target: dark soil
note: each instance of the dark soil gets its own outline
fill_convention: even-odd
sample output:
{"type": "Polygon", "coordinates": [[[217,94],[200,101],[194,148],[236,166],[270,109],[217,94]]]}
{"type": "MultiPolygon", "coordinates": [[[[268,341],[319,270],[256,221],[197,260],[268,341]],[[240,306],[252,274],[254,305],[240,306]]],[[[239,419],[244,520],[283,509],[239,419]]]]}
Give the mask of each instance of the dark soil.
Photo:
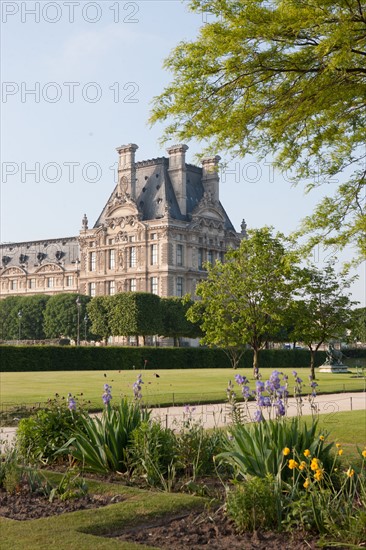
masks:
{"type": "Polygon", "coordinates": [[[74,499],[62,500],[55,498],[51,503],[49,497],[44,495],[30,492],[28,487],[22,486],[15,494],[9,494],[0,489],[0,516],[10,518],[16,520],[24,520],[37,519],[85,509],[97,508],[125,500],[124,495],[95,495],[89,494],[74,499]]]}
{"type": "MultiPolygon", "coordinates": [[[[140,526],[122,533],[115,538],[125,541],[132,541],[161,549],[178,550],[201,550],[205,548],[212,550],[316,550],[317,546],[317,537],[304,533],[295,532],[291,534],[258,531],[253,533],[238,534],[233,523],[225,515],[221,509],[212,513],[207,512],[201,513],[193,512],[177,518],[164,518],[158,523],[140,526]]],[[[337,550],[343,550],[339,546],[337,550]]]]}

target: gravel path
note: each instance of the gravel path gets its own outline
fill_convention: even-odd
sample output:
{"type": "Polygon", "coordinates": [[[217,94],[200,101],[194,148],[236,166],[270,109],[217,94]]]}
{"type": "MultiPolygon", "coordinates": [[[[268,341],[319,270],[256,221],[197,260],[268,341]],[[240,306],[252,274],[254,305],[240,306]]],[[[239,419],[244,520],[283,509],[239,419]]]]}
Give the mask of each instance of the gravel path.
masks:
{"type": "MultiPolygon", "coordinates": [[[[313,411],[318,414],[326,415],[326,423],[329,423],[329,429],[340,420],[337,416],[338,412],[357,410],[364,410],[366,416],[366,392],[355,392],[353,393],[346,393],[322,395],[317,396],[315,400],[315,408],[313,411]]],[[[193,419],[202,421],[206,428],[221,427],[230,424],[230,413],[229,406],[225,403],[219,404],[209,404],[190,407],[193,419]]],[[[166,427],[174,427],[179,426],[183,419],[187,417],[186,407],[181,406],[152,408],[152,417],[160,420],[166,427]]],[[[16,427],[5,427],[0,429],[0,452],[3,447],[12,443],[14,439],[16,431],[16,427]]],[[[312,409],[311,404],[306,397],[303,399],[302,414],[306,415],[311,414],[312,409]]],[[[297,412],[297,407],[294,399],[289,399],[288,416],[296,416],[297,412]]],[[[252,401],[249,405],[249,411],[252,416],[256,409],[256,404],[252,401]]]]}

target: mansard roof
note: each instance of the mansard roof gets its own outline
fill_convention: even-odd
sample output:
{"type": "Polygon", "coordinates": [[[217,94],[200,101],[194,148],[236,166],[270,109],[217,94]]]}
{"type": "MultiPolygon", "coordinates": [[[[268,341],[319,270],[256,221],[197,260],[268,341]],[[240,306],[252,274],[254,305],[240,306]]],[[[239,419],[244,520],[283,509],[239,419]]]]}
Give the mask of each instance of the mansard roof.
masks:
{"type": "Polygon", "coordinates": [[[29,272],[35,272],[40,266],[48,264],[54,264],[63,267],[70,266],[79,262],[79,251],[78,236],[62,238],[32,241],[16,243],[4,243],[0,245],[0,268],[6,269],[12,267],[24,268],[29,272]]]}
{"type": "MultiPolygon", "coordinates": [[[[202,181],[202,168],[191,164],[186,164],[186,203],[187,213],[182,215],[169,173],[169,158],[163,157],[135,162],[136,172],[136,198],[134,202],[140,215],[142,221],[154,220],[162,218],[168,214],[170,218],[183,221],[190,222],[193,214],[204,196],[204,187],[202,181]]],[[[106,222],[107,214],[110,205],[118,195],[119,191],[118,183],[114,189],[96,222],[94,228],[98,227],[106,222]]],[[[220,202],[218,207],[225,221],[225,229],[232,231],[236,231],[220,202]]]]}

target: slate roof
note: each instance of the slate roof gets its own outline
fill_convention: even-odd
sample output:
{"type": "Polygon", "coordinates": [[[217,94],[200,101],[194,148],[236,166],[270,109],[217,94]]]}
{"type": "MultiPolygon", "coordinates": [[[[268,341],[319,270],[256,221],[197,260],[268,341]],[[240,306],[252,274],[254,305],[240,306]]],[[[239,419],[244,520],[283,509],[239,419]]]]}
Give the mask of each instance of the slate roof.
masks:
{"type": "Polygon", "coordinates": [[[14,267],[20,267],[24,266],[29,272],[33,271],[41,265],[55,263],[65,267],[76,263],[79,259],[79,248],[78,237],[68,237],[66,238],[52,239],[15,243],[5,243],[0,245],[0,266],[5,268],[14,267]]]}
{"type": "MultiPolygon", "coordinates": [[[[168,170],[169,168],[169,159],[164,157],[153,159],[136,163],[136,205],[141,215],[143,221],[158,219],[164,217],[168,208],[170,217],[174,219],[188,222],[191,220],[192,214],[202,198],[204,193],[204,188],[202,182],[202,168],[189,164],[185,165],[187,170],[186,175],[187,215],[181,213],[168,170]]],[[[108,206],[108,202],[117,194],[117,186],[116,186],[94,226],[95,228],[101,225],[105,222],[108,206]]],[[[235,231],[233,226],[220,202],[220,208],[225,219],[225,229],[235,231]]]]}

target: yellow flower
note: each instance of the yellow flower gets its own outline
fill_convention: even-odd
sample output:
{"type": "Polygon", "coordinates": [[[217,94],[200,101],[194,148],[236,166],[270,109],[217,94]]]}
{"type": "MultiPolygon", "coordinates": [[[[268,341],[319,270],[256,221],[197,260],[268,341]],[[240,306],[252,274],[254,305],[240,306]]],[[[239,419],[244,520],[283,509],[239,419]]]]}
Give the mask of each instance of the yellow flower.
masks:
{"type": "Polygon", "coordinates": [[[306,466],[306,462],[304,461],[302,461],[299,466],[299,470],[304,470],[306,466]]]}
{"type": "Polygon", "coordinates": [[[338,451],[338,455],[341,456],[343,453],[343,449],[339,449],[338,451]]]}
{"type": "Polygon", "coordinates": [[[336,447],[339,449],[341,446],[341,444],[340,443],[336,443],[336,447]]]}
{"type": "Polygon", "coordinates": [[[366,448],[362,451],[361,455],[362,453],[363,458],[366,458],[366,448]]]}
{"type": "Polygon", "coordinates": [[[324,441],[324,436],[322,435],[320,435],[319,438],[321,441],[324,441]]]}
{"type": "Polygon", "coordinates": [[[303,486],[306,490],[310,485],[310,480],[307,478],[303,484],[303,486]]]}
{"type": "Polygon", "coordinates": [[[319,469],[315,472],[314,477],[317,481],[320,481],[323,477],[323,471],[320,469],[319,469]]]}
{"type": "Polygon", "coordinates": [[[352,477],[354,474],[355,473],[353,469],[351,468],[349,468],[346,473],[348,477],[352,477]]]}
{"type": "Polygon", "coordinates": [[[304,454],[305,457],[310,457],[311,455],[311,453],[309,449],[306,449],[303,454],[304,454]]]}
{"type": "Polygon", "coordinates": [[[291,459],[290,458],[288,465],[289,468],[293,470],[294,469],[298,467],[298,463],[295,460],[291,459]]]}
{"type": "Polygon", "coordinates": [[[283,455],[286,456],[289,454],[290,454],[291,451],[290,450],[288,447],[285,447],[283,450],[283,455]]]}
{"type": "Polygon", "coordinates": [[[317,458],[313,458],[311,462],[310,467],[312,471],[316,471],[319,470],[319,462],[317,458]]]}

